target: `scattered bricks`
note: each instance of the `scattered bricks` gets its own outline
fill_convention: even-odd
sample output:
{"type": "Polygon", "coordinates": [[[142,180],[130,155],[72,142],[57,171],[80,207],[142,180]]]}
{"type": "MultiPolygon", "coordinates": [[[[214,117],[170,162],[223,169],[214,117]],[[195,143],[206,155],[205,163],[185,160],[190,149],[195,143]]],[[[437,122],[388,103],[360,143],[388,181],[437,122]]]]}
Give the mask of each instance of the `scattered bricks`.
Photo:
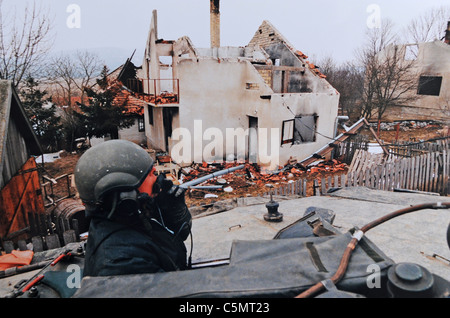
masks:
{"type": "Polygon", "coordinates": [[[296,54],[297,56],[303,59],[307,59],[309,57],[300,51],[298,50],[297,49],[296,54]]]}
{"type": "MultiPolygon", "coordinates": [[[[336,173],[347,169],[347,165],[336,160],[323,161],[307,169],[299,165],[295,159],[291,158],[285,166],[280,168],[276,171],[265,171],[256,164],[245,163],[245,168],[222,176],[218,178],[211,179],[202,184],[202,186],[211,185],[222,185],[222,189],[209,190],[217,194],[220,200],[225,198],[233,197],[254,196],[265,195],[268,190],[264,188],[266,184],[273,184],[276,190],[286,184],[294,182],[297,179],[309,179],[320,178],[326,175],[332,175],[336,173]],[[223,190],[228,187],[232,188],[232,191],[228,193],[223,190]]],[[[191,165],[190,169],[183,169],[183,182],[187,182],[215,172],[233,167],[240,164],[234,162],[220,163],[214,163],[208,164],[203,162],[191,165]]],[[[206,192],[201,191],[197,189],[191,189],[187,192],[189,204],[208,203],[204,202],[206,192]]]]}

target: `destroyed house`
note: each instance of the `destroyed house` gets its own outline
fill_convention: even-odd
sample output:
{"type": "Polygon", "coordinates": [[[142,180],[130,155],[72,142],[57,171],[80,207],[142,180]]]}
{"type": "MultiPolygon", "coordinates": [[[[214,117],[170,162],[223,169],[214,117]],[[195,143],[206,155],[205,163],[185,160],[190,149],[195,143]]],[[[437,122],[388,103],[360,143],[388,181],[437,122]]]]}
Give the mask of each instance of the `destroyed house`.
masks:
{"type": "MultiPolygon", "coordinates": [[[[109,73],[107,76],[110,88],[114,87],[115,95],[113,102],[114,105],[121,108],[123,113],[127,115],[128,119],[132,119],[133,123],[128,127],[122,127],[117,130],[117,135],[118,139],[122,139],[130,141],[143,146],[147,143],[145,134],[144,115],[144,107],[149,99],[146,95],[139,94],[139,89],[135,91],[130,90],[127,86],[123,85],[122,81],[126,82],[126,78],[135,77],[136,75],[136,66],[131,61],[132,55],[125,63],[109,73]]],[[[104,137],[90,137],[90,143],[92,146],[110,139],[114,137],[108,134],[104,137]]],[[[99,90],[97,83],[91,87],[95,90],[99,90]]]]}
{"type": "Polygon", "coordinates": [[[387,47],[380,55],[389,54],[390,50],[399,50],[402,54],[403,59],[405,63],[413,63],[410,72],[414,79],[416,85],[404,94],[408,99],[407,103],[402,105],[392,106],[386,110],[382,119],[387,121],[404,120],[423,120],[448,121],[450,116],[450,23],[449,21],[444,41],[435,40],[431,42],[413,43],[387,47]]]}
{"type": "Polygon", "coordinates": [[[11,81],[1,80],[0,85],[0,188],[0,240],[16,240],[20,238],[28,238],[30,231],[29,216],[41,214],[45,212],[39,176],[34,156],[42,154],[41,147],[28,119],[15,89],[11,81]]]}
{"type": "Polygon", "coordinates": [[[211,9],[211,48],[197,48],[186,35],[174,41],[159,39],[156,10],[153,13],[142,66],[136,69],[135,77],[122,78],[123,83],[131,90],[147,97],[144,115],[145,129],[148,147],[168,152],[179,163],[230,160],[245,160],[274,168],[287,162],[291,157],[300,160],[327,144],[335,135],[335,122],[337,117],[339,94],[328,82],[318,68],[307,60],[307,56],[293,47],[270,22],[264,21],[248,44],[243,47],[220,47],[218,27],[217,11],[211,9]]]}

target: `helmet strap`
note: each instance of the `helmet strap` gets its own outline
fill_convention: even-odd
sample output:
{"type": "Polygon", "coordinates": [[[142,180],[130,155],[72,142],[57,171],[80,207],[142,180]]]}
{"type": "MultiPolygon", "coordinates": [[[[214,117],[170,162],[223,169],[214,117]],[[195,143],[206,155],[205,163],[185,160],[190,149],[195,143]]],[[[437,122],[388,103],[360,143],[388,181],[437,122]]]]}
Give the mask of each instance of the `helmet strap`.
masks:
{"type": "Polygon", "coordinates": [[[118,196],[118,192],[115,192],[113,195],[113,197],[111,209],[107,216],[107,219],[111,219],[111,218],[115,211],[117,206],[118,196]]]}

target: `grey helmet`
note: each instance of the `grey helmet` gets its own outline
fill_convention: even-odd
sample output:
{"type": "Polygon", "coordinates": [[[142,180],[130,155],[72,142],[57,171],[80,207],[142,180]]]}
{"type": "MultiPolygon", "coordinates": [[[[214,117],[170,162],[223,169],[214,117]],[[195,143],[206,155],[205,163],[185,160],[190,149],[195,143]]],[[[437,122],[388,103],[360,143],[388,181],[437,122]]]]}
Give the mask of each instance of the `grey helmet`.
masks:
{"type": "Polygon", "coordinates": [[[150,156],[143,148],[132,142],[123,140],[110,140],[97,145],[86,151],[80,158],[77,163],[74,174],[75,176],[75,182],[80,198],[86,206],[86,210],[93,210],[97,205],[101,204],[103,196],[112,191],[131,191],[138,188],[143,182],[153,167],[153,160],[150,156]]]}

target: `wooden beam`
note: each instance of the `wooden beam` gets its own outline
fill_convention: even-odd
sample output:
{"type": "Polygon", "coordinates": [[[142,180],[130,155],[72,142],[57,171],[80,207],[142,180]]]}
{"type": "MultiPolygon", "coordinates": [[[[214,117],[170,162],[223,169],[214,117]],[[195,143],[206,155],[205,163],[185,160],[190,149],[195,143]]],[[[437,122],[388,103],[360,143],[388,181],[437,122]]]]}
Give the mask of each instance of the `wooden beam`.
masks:
{"type": "Polygon", "coordinates": [[[383,152],[387,155],[389,155],[389,152],[388,152],[383,144],[373,129],[365,118],[364,119],[365,124],[369,127],[369,129],[375,138],[378,143],[379,143],[382,148],[383,152]]]}
{"type": "Polygon", "coordinates": [[[317,160],[319,158],[320,158],[329,153],[340,143],[344,141],[349,137],[354,134],[366,123],[364,118],[362,119],[361,119],[352,126],[350,128],[347,132],[341,134],[333,139],[333,141],[328,144],[317,151],[310,156],[299,163],[301,166],[306,167],[317,160]]]}

